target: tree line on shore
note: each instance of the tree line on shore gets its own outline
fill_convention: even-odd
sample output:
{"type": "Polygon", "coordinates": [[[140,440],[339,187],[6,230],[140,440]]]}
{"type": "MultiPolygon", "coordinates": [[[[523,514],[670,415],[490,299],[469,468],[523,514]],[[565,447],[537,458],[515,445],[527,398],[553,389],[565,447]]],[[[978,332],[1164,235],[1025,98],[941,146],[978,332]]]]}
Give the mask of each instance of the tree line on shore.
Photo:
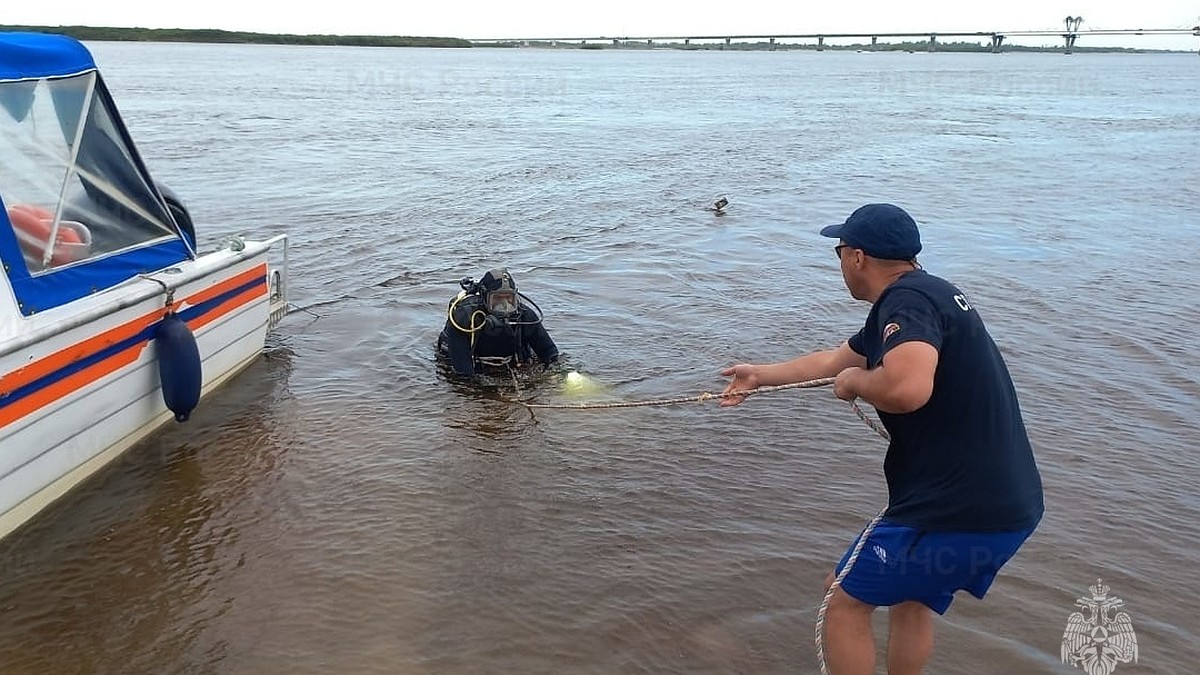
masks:
{"type": "MultiPolygon", "coordinates": [[[[751,51],[774,50],[818,50],[818,45],[812,42],[792,43],[760,41],[754,42],[697,42],[686,44],[680,42],[609,39],[588,41],[528,41],[524,40],[476,42],[460,38],[440,37],[356,35],[327,35],[274,34],[212,29],[167,29],[73,26],[34,26],[0,25],[0,30],[41,32],[63,34],[84,41],[194,42],[199,43],[398,47],[468,48],[472,47],[586,49],[666,49],[751,51]]],[[[825,50],[885,51],[990,52],[990,45],[967,41],[939,42],[931,46],[928,41],[906,41],[900,42],[837,44],[826,43],[820,48],[825,50]]],[[[1032,46],[1004,44],[1002,52],[1061,52],[1062,46],[1032,46]]],[[[1074,46],[1076,52],[1127,52],[1158,51],[1128,48],[1074,46]]]]}
{"type": "Polygon", "coordinates": [[[284,34],[272,34],[212,29],[163,29],[75,26],[30,26],[2,25],[0,30],[13,31],[28,31],[68,35],[82,41],[196,42],[200,43],[353,46],[406,47],[472,47],[472,42],[463,39],[446,37],[314,35],[284,34]]]}

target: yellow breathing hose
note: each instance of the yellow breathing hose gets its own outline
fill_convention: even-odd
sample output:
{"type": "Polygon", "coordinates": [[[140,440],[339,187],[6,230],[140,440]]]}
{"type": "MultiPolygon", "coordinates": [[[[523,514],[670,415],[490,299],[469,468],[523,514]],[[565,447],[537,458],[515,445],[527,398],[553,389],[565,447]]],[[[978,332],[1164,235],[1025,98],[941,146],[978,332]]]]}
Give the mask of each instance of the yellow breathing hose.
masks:
{"type": "Polygon", "coordinates": [[[482,310],[478,309],[473,312],[470,317],[470,328],[465,328],[459,325],[454,317],[455,309],[462,300],[469,297],[465,290],[460,292],[451,303],[448,309],[448,319],[455,329],[470,335],[471,341],[471,347],[473,351],[475,341],[476,333],[486,326],[486,318],[487,314],[482,310]],[[476,317],[483,317],[478,325],[475,324],[476,317]]]}

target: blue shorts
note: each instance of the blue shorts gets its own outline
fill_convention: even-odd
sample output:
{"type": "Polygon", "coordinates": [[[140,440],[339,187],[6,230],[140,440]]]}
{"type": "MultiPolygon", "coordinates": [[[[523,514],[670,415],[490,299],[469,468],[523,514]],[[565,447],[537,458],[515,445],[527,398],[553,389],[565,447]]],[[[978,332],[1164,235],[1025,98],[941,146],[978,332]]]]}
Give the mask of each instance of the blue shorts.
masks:
{"type": "MultiPolygon", "coordinates": [[[[882,520],[871,532],[854,565],[840,585],[849,596],[872,606],[891,606],[907,601],[919,601],[941,615],[949,608],[955,592],[964,589],[979,599],[983,598],[1001,567],[1012,557],[1031,534],[1034,528],[1015,532],[931,532],[882,520]]],[[[840,573],[861,534],[847,550],[834,574],[840,573]]]]}

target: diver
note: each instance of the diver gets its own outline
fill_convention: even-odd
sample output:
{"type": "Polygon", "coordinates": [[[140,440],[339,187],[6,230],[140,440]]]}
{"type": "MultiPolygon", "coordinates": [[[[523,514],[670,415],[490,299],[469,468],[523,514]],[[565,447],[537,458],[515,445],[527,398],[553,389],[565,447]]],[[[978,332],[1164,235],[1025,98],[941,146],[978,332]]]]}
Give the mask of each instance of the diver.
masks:
{"type": "Polygon", "coordinates": [[[542,312],[532,300],[518,292],[515,281],[505,268],[490,270],[477,282],[467,278],[460,280],[461,291],[448,305],[446,324],[438,337],[437,352],[448,359],[455,373],[462,376],[473,376],[489,367],[515,368],[532,363],[535,357],[546,369],[556,363],[560,352],[544,327],[542,312]]]}

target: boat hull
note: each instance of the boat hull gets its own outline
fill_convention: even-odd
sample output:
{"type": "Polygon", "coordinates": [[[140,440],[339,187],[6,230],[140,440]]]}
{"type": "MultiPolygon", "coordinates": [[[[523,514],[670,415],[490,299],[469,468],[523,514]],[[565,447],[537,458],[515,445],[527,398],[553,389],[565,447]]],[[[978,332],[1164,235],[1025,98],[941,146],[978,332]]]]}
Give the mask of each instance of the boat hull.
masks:
{"type": "Polygon", "coordinates": [[[0,344],[0,539],[8,535],[165,424],[176,424],[163,399],[154,334],[168,307],[186,321],[197,342],[201,363],[201,410],[208,395],[251,364],[262,353],[267,333],[285,303],[280,274],[267,261],[271,241],[259,244],[248,243],[242,251],[224,250],[182,263],[171,270],[137,279],[41,316],[31,317],[25,332],[30,339],[8,339],[9,345],[0,344]]]}

